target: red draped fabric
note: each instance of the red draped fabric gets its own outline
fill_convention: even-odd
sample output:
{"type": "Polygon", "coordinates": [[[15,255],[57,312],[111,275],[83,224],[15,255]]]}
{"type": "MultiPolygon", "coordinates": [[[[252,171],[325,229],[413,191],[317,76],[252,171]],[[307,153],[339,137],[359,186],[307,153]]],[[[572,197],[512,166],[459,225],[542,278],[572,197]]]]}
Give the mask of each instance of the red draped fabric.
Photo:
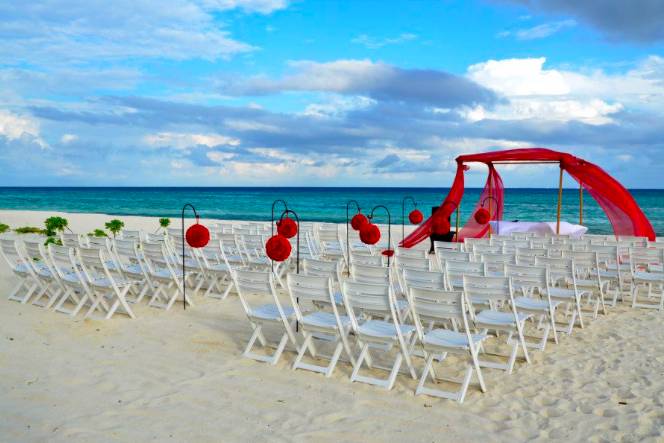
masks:
{"type": "MultiPolygon", "coordinates": [[[[572,176],[595,199],[606,214],[612,225],[615,235],[625,235],[644,236],[654,241],[655,234],[651,224],[627,189],[596,165],[571,155],[543,148],[527,148],[458,156],[457,160],[457,172],[449,193],[439,208],[443,216],[450,216],[461,201],[464,191],[464,172],[467,167],[464,163],[477,162],[485,163],[489,168],[489,176],[472,215],[460,231],[457,241],[461,241],[465,238],[475,238],[484,237],[488,232],[488,225],[479,225],[474,219],[474,214],[481,206],[490,211],[492,221],[502,219],[504,194],[502,181],[492,162],[541,162],[545,161],[559,162],[561,168],[572,176]]],[[[431,232],[431,217],[401,242],[403,247],[410,247],[427,238],[431,232]]]]}

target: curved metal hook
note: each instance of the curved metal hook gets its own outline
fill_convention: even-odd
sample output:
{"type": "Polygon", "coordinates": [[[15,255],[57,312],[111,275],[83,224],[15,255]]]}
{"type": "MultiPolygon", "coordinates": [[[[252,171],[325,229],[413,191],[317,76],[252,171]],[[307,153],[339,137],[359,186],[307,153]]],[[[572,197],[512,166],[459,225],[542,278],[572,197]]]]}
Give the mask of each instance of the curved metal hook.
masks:
{"type": "Polygon", "coordinates": [[[194,206],[190,203],[186,203],[183,207],[181,213],[181,222],[182,244],[182,277],[183,305],[183,309],[186,310],[186,305],[187,301],[186,296],[186,280],[185,257],[185,240],[184,221],[184,217],[185,211],[187,207],[191,208],[194,213],[197,224],[200,218],[194,206]]]}
{"type": "MultiPolygon", "coordinates": [[[[376,209],[384,209],[387,214],[388,218],[388,250],[390,250],[391,246],[391,215],[389,209],[384,205],[378,205],[373,207],[369,216],[368,217],[369,220],[372,220],[374,216],[374,213],[376,209]]],[[[389,267],[390,265],[390,257],[388,254],[387,266],[389,267]]]]}

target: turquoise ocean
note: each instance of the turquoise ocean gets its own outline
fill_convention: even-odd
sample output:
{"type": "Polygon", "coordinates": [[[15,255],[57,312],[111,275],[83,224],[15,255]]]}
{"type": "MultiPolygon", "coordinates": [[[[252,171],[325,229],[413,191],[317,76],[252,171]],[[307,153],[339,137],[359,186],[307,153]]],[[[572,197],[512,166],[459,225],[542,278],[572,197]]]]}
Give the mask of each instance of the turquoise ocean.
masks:
{"type": "MultiPolygon", "coordinates": [[[[352,188],[278,187],[171,188],[89,187],[73,188],[67,187],[31,188],[0,187],[0,209],[54,211],[110,214],[119,216],[132,215],[178,218],[185,203],[192,203],[203,218],[250,220],[270,220],[272,202],[276,199],[284,199],[303,221],[346,222],[346,203],[352,199],[358,201],[365,212],[369,212],[374,205],[385,205],[390,209],[393,224],[401,224],[401,200],[406,196],[413,197],[425,215],[429,215],[432,207],[440,204],[448,192],[449,188],[352,188]]],[[[505,188],[505,220],[538,221],[555,221],[557,189],[505,188]]],[[[658,235],[664,234],[664,190],[635,189],[630,191],[649,219],[658,235]]],[[[603,212],[588,193],[584,193],[584,223],[592,233],[612,233],[611,227],[603,212]]],[[[562,219],[575,224],[579,221],[579,189],[565,189],[563,193],[562,219]]],[[[468,218],[479,197],[480,189],[466,189],[461,206],[461,222],[468,218]]],[[[376,221],[386,222],[387,218],[382,211],[376,210],[376,221]]],[[[406,215],[414,207],[410,201],[406,205],[406,215]]]]}

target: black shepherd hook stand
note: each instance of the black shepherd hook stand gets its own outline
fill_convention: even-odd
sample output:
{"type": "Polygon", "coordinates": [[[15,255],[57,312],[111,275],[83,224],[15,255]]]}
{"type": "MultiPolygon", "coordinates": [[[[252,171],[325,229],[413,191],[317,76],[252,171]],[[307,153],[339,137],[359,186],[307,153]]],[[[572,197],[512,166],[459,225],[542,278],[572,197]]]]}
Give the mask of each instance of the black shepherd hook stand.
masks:
{"type": "MultiPolygon", "coordinates": [[[[271,236],[275,235],[274,234],[274,224],[275,216],[274,218],[275,211],[275,207],[278,203],[282,203],[282,206],[283,204],[285,210],[288,210],[288,206],[286,201],[282,199],[277,199],[273,201],[271,208],[271,236]]],[[[274,262],[275,261],[271,260],[271,265],[273,271],[274,269],[274,262]]]]}
{"type": "Polygon", "coordinates": [[[350,270],[350,259],[349,236],[349,221],[350,217],[349,215],[350,205],[353,204],[356,206],[358,215],[361,211],[361,208],[359,204],[356,200],[349,200],[346,205],[346,243],[347,265],[350,270]]]}
{"type": "MultiPolygon", "coordinates": [[[[371,220],[373,219],[375,210],[380,208],[384,209],[387,214],[388,218],[388,250],[389,252],[391,250],[391,215],[389,210],[386,206],[382,205],[378,205],[374,207],[373,207],[369,216],[368,219],[371,220]]],[[[390,264],[390,256],[388,251],[388,253],[387,258],[387,265],[389,268],[390,264]]]]}
{"type": "Polygon", "coordinates": [[[186,305],[187,301],[186,296],[186,280],[185,257],[185,240],[184,217],[185,211],[188,206],[193,210],[195,217],[198,223],[199,216],[194,206],[189,203],[187,203],[182,207],[181,218],[182,247],[182,275],[183,293],[183,309],[186,310],[186,305]]]}
{"type": "MultiPolygon", "coordinates": [[[[280,223],[286,215],[291,214],[294,216],[297,224],[296,245],[296,274],[299,274],[300,250],[300,220],[298,214],[294,211],[289,209],[285,209],[280,215],[279,219],[280,223]]],[[[296,321],[296,332],[300,331],[299,330],[299,322],[296,321]]],[[[299,297],[296,297],[296,302],[299,306],[299,297]]]]}
{"type": "Polygon", "coordinates": [[[405,196],[402,200],[402,215],[401,219],[402,229],[402,243],[405,237],[405,205],[408,200],[412,202],[414,206],[414,208],[417,208],[417,203],[415,199],[411,196],[405,196]]]}
{"type": "Polygon", "coordinates": [[[296,273],[299,274],[299,266],[300,258],[299,260],[300,250],[300,220],[298,214],[294,211],[289,209],[285,209],[280,215],[279,222],[281,222],[286,215],[291,214],[294,216],[297,224],[296,245],[296,273]]]}
{"type": "MultiPolygon", "coordinates": [[[[444,202],[441,206],[441,210],[445,205],[453,205],[453,209],[452,211],[456,210],[458,211],[458,203],[452,200],[444,202]]],[[[459,229],[458,224],[458,218],[457,216],[457,221],[455,229],[455,237],[458,243],[458,234],[459,236],[458,229],[459,229]]],[[[458,212],[457,211],[457,214],[458,216],[458,212]]],[[[451,217],[451,212],[450,215],[451,217]]]]}

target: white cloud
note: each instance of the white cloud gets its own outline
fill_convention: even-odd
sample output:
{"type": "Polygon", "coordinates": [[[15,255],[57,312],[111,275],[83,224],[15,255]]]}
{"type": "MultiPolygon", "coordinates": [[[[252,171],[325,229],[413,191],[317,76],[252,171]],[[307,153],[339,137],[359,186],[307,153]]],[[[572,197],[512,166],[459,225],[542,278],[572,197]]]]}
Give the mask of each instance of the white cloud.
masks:
{"type": "Polygon", "coordinates": [[[345,116],[347,112],[355,110],[365,109],[373,105],[377,102],[369,97],[359,96],[346,96],[334,95],[327,102],[321,103],[314,103],[307,106],[302,115],[319,118],[341,118],[345,116]]]}
{"type": "Polygon", "coordinates": [[[46,142],[41,138],[39,123],[34,118],[27,116],[19,115],[0,109],[0,136],[3,136],[11,141],[26,138],[37,144],[42,148],[47,148],[48,146],[46,142]]]}
{"type": "Polygon", "coordinates": [[[151,134],[144,136],[144,141],[149,145],[156,147],[173,147],[179,149],[185,149],[201,145],[209,148],[220,145],[237,146],[240,144],[240,140],[236,138],[215,134],[178,133],[170,132],[161,132],[163,133],[151,134]]]}
{"type": "Polygon", "coordinates": [[[248,13],[255,12],[263,14],[269,14],[278,10],[284,9],[288,6],[289,0],[202,0],[203,7],[218,10],[240,9],[248,13]]]}
{"type": "Polygon", "coordinates": [[[71,134],[65,134],[61,137],[61,141],[63,144],[67,144],[72,142],[78,140],[79,137],[77,135],[71,134]]]}
{"type": "Polygon", "coordinates": [[[501,104],[490,110],[482,106],[468,107],[461,111],[462,116],[471,121],[477,121],[489,118],[503,120],[537,119],[553,121],[567,121],[576,120],[591,124],[605,124],[612,121],[611,115],[625,109],[627,104],[641,107],[646,106],[659,107],[660,111],[664,111],[662,100],[664,93],[664,59],[652,55],[635,68],[625,73],[610,75],[598,70],[588,73],[556,69],[545,69],[545,57],[536,58],[493,60],[472,65],[468,69],[468,77],[480,84],[497,91],[509,99],[509,104],[501,104]]]}
{"type": "Polygon", "coordinates": [[[369,49],[378,49],[390,45],[394,45],[403,43],[417,39],[418,37],[417,35],[410,33],[403,33],[398,36],[391,38],[385,38],[381,39],[372,37],[366,34],[362,34],[352,39],[351,42],[353,43],[362,45],[369,49]]]}
{"type": "Polygon", "coordinates": [[[503,31],[498,34],[499,37],[504,37],[513,36],[519,40],[532,40],[546,38],[564,29],[576,26],[576,22],[571,19],[541,24],[533,27],[509,31],[503,31]]]}

